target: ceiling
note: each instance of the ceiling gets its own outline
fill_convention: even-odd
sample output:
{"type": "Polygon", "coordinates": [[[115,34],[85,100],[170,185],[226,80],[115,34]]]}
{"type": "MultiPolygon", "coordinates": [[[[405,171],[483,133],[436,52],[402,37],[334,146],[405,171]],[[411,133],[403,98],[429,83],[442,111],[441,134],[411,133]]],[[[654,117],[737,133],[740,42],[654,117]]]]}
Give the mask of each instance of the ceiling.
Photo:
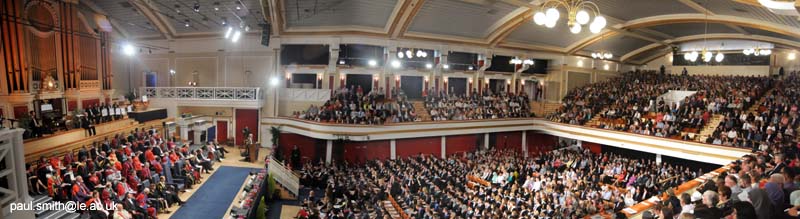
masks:
{"type": "Polygon", "coordinates": [[[81,2],[91,10],[109,17],[116,32],[122,37],[138,39],[176,39],[198,37],[218,37],[224,28],[223,20],[230,24],[249,26],[252,33],[261,32],[262,24],[271,23],[273,36],[336,35],[355,35],[384,36],[391,39],[410,39],[486,46],[493,48],[506,48],[580,55],[584,56],[596,51],[611,51],[616,60],[640,65],[668,53],[671,46],[686,41],[698,41],[706,31],[717,39],[755,39],[772,41],[777,47],[796,48],[798,44],[787,42],[800,40],[800,22],[797,17],[778,15],[759,5],[756,0],[592,0],[608,20],[608,26],[599,34],[592,34],[586,28],[579,34],[571,34],[565,24],[564,10],[557,26],[551,29],[534,24],[531,17],[543,0],[288,0],[90,0],[81,2]],[[195,4],[200,6],[200,12],[191,10],[195,4]]]}

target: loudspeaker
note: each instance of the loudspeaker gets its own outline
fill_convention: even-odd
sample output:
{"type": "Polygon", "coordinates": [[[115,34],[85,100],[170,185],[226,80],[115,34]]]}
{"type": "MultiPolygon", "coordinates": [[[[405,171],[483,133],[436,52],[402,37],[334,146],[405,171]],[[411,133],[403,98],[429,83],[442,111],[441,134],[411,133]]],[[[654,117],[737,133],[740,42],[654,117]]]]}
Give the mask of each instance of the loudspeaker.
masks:
{"type": "Polygon", "coordinates": [[[262,27],[261,44],[268,47],[269,47],[270,39],[271,28],[271,24],[267,23],[263,24],[262,23],[262,27]]]}

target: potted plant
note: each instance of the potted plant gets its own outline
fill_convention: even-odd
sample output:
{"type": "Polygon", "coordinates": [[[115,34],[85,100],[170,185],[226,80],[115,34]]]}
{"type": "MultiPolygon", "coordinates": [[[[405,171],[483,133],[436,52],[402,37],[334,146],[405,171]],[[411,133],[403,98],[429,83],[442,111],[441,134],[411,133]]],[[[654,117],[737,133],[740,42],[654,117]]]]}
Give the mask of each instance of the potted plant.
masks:
{"type": "Polygon", "coordinates": [[[281,127],[279,126],[272,126],[271,128],[270,126],[271,141],[273,148],[273,157],[277,160],[283,162],[283,159],[279,145],[280,134],[281,132],[281,127]]]}

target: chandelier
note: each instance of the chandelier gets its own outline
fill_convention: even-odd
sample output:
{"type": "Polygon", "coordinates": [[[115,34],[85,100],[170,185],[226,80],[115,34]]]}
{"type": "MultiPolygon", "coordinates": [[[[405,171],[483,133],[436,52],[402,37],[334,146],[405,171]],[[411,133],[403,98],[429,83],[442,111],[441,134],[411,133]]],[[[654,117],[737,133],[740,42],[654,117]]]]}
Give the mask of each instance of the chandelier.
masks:
{"type": "Polygon", "coordinates": [[[742,51],[744,55],[752,55],[756,56],[769,55],[773,52],[770,50],[772,49],[755,47],[755,48],[744,49],[743,51],[742,51]]]}
{"type": "MultiPolygon", "coordinates": [[[[695,62],[699,58],[705,62],[711,62],[712,59],[718,62],[722,62],[724,59],[724,55],[718,50],[716,55],[706,47],[708,30],[708,13],[706,9],[705,18],[705,22],[703,43],[703,47],[700,52],[696,51],[692,51],[690,52],[684,53],[684,59],[688,61],[695,62]]],[[[724,42],[720,47],[720,48],[724,47],[724,42]]]]}
{"type": "Polygon", "coordinates": [[[600,51],[602,52],[595,52],[591,53],[592,58],[597,59],[605,60],[606,59],[611,59],[613,56],[613,54],[609,52],[605,51],[600,51]]]}
{"type": "Polygon", "coordinates": [[[422,50],[416,50],[416,52],[414,52],[414,49],[408,49],[404,51],[398,51],[397,56],[397,57],[401,59],[404,58],[412,59],[413,58],[416,56],[417,57],[424,58],[428,56],[427,52],[426,52],[422,50]]]}
{"type": "Polygon", "coordinates": [[[558,8],[562,7],[567,11],[568,15],[567,25],[573,34],[581,33],[582,25],[590,24],[589,25],[589,30],[593,33],[598,33],[606,26],[607,22],[605,18],[600,14],[599,7],[593,2],[582,0],[547,0],[539,7],[545,11],[541,10],[535,13],[533,17],[535,23],[540,26],[544,25],[546,27],[551,28],[555,27],[560,15],[558,8]],[[594,20],[589,24],[590,21],[593,14],[594,20]]]}
{"type": "Polygon", "coordinates": [[[533,65],[534,63],[534,61],[530,59],[527,59],[523,60],[516,57],[509,61],[510,64],[521,65],[519,64],[529,65],[533,65]]]}

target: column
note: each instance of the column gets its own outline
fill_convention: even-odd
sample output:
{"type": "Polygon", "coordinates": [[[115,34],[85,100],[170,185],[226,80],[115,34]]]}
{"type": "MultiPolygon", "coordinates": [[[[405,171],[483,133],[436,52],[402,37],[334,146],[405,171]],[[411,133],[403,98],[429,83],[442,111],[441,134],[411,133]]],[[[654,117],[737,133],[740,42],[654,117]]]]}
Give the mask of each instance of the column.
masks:
{"type": "Polygon", "coordinates": [[[484,136],[484,149],[489,149],[489,133],[485,133],[484,136]]]}
{"type": "Polygon", "coordinates": [[[396,158],[396,141],[395,139],[391,139],[390,142],[390,159],[395,160],[396,158]]]}
{"type": "Polygon", "coordinates": [[[444,159],[446,158],[446,136],[441,136],[441,141],[440,148],[441,158],[444,159]]]}
{"type": "Polygon", "coordinates": [[[180,128],[180,139],[183,140],[188,140],[189,136],[188,135],[189,128],[188,125],[181,125],[180,128]]]}
{"type": "Polygon", "coordinates": [[[326,164],[330,164],[332,159],[332,155],[333,141],[331,140],[327,140],[326,145],[326,149],[325,162],[326,164]]]}
{"type": "Polygon", "coordinates": [[[528,157],[528,153],[527,136],[527,131],[522,131],[521,143],[522,145],[522,150],[524,157],[528,157]]]}

